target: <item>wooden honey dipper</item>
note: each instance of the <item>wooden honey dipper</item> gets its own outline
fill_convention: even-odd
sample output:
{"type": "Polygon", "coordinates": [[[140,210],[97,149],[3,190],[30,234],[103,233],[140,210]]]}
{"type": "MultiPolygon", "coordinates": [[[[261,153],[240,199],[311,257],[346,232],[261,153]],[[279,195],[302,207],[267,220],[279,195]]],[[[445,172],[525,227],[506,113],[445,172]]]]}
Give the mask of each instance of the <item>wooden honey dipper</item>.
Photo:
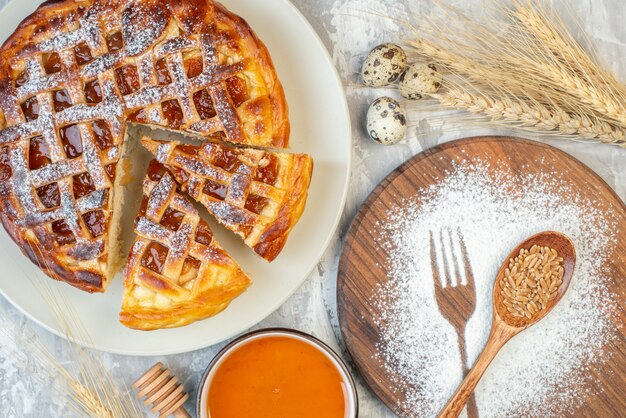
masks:
{"type": "Polygon", "coordinates": [[[139,389],[137,394],[139,398],[145,398],[144,405],[153,404],[151,412],[160,414],[158,418],[164,418],[172,414],[177,418],[192,418],[183,407],[184,402],[189,398],[189,394],[185,393],[183,385],[179,383],[177,377],[166,368],[165,369],[162,363],[158,362],[132,385],[133,389],[139,389]]]}

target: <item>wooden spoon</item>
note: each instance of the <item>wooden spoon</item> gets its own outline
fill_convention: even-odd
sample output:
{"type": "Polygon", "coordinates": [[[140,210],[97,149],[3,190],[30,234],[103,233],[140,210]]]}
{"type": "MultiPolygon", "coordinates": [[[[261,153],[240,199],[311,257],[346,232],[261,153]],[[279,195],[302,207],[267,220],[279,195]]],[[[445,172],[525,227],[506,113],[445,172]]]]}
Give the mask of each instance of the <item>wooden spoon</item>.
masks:
{"type": "Polygon", "coordinates": [[[494,316],[492,326],[488,340],[482,352],[458,389],[439,414],[439,418],[447,418],[458,417],[476,386],[491,362],[503,345],[513,337],[525,329],[536,323],[548,314],[561,299],[568,287],[572,277],[576,260],[575,248],[570,239],[561,233],[550,231],[546,231],[531,237],[522,243],[509,255],[497,274],[494,286],[493,299],[493,308],[494,316]],[[564,272],[562,282],[557,289],[555,297],[547,303],[546,308],[536,313],[530,318],[521,318],[512,316],[504,305],[500,282],[504,275],[510,259],[516,257],[522,249],[529,249],[535,245],[540,246],[546,246],[556,250],[559,256],[563,258],[563,264],[564,272]]]}

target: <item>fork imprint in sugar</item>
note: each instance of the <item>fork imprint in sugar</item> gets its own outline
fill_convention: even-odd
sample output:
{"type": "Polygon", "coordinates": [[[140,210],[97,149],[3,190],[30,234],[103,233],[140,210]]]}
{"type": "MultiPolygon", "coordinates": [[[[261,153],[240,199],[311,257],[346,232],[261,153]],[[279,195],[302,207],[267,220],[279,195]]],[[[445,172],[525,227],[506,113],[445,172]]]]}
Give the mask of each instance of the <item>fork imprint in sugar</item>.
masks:
{"type": "MultiPolygon", "coordinates": [[[[439,231],[436,238],[434,233],[430,231],[430,251],[435,297],[441,315],[454,327],[458,341],[463,375],[467,374],[468,370],[466,345],[464,338],[466,326],[475,309],[476,303],[476,291],[473,274],[464,238],[459,228],[454,232],[447,228],[439,231]],[[461,281],[465,278],[465,284],[461,281]]],[[[479,417],[474,395],[467,402],[467,413],[470,418],[479,417]]]]}

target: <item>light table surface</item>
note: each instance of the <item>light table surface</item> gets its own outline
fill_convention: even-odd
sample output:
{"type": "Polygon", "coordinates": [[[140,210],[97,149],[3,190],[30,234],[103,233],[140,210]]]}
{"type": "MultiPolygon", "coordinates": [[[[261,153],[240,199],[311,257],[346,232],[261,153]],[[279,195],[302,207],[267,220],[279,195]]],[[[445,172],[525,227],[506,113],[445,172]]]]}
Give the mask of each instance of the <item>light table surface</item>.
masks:
{"type": "MultiPolygon", "coordinates": [[[[346,86],[354,131],[353,165],[349,194],[342,220],[334,240],[316,269],[302,286],[284,305],[255,327],[284,327],[295,328],[315,335],[345,355],[338,329],[335,302],[335,288],[337,265],[343,237],[359,207],[376,185],[393,169],[412,156],[439,143],[457,138],[482,134],[511,134],[505,130],[460,130],[448,125],[432,124],[419,113],[411,114],[416,125],[410,130],[408,140],[391,147],[384,147],[369,140],[362,126],[368,103],[384,93],[354,87],[361,60],[370,48],[384,41],[399,41],[406,33],[394,22],[373,16],[377,13],[419,23],[418,15],[429,15],[434,0],[292,0],[311,23],[327,47],[346,86]]],[[[570,0],[571,10],[582,19],[584,29],[595,44],[600,61],[624,82],[626,76],[626,9],[623,0],[570,0]]],[[[46,389],[20,371],[11,358],[4,358],[0,353],[0,415],[8,417],[46,417],[65,416],[63,405],[50,397],[46,389]]],[[[129,384],[157,361],[162,361],[174,370],[189,390],[195,388],[204,368],[224,343],[203,350],[167,357],[132,357],[104,354],[104,360],[114,377],[129,384]]],[[[626,149],[561,140],[549,140],[550,144],[565,150],[591,167],[613,187],[622,199],[626,199],[626,149]]],[[[62,361],[71,361],[60,338],[42,330],[0,297],[0,308],[22,329],[38,333],[62,361]]],[[[360,418],[384,418],[395,416],[359,382],[360,418]]],[[[480,14],[485,2],[480,0],[450,0],[452,4],[480,14]]],[[[190,411],[194,409],[195,395],[194,391],[187,405],[190,411]]],[[[0,333],[0,346],[6,342],[0,333]]],[[[0,0],[0,6],[4,6],[8,0],[0,0]]]]}

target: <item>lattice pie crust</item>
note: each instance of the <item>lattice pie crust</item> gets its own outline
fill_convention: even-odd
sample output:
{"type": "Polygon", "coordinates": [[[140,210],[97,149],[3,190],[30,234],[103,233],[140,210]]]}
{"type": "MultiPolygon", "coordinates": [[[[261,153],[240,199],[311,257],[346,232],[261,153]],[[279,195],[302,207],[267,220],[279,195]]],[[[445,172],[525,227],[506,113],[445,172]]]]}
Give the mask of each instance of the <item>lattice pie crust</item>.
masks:
{"type": "Polygon", "coordinates": [[[222,311],[251,281],[213,238],[209,228],[183,192],[204,205],[216,219],[241,237],[258,254],[271,262],[280,252],[304,208],[313,164],[311,157],[262,150],[288,147],[289,127],[286,100],[267,50],[245,22],[212,0],[57,0],[43,3],[33,14],[24,20],[0,50],[0,221],[25,254],[48,275],[89,292],[103,292],[122,263],[119,237],[126,163],[132,164],[132,155],[127,157],[127,123],[136,123],[190,133],[210,141],[200,146],[158,142],[147,138],[142,142],[155,156],[143,185],[144,203],[135,223],[136,240],[126,267],[125,293],[120,321],[130,327],[144,329],[180,326],[222,311]]]}

